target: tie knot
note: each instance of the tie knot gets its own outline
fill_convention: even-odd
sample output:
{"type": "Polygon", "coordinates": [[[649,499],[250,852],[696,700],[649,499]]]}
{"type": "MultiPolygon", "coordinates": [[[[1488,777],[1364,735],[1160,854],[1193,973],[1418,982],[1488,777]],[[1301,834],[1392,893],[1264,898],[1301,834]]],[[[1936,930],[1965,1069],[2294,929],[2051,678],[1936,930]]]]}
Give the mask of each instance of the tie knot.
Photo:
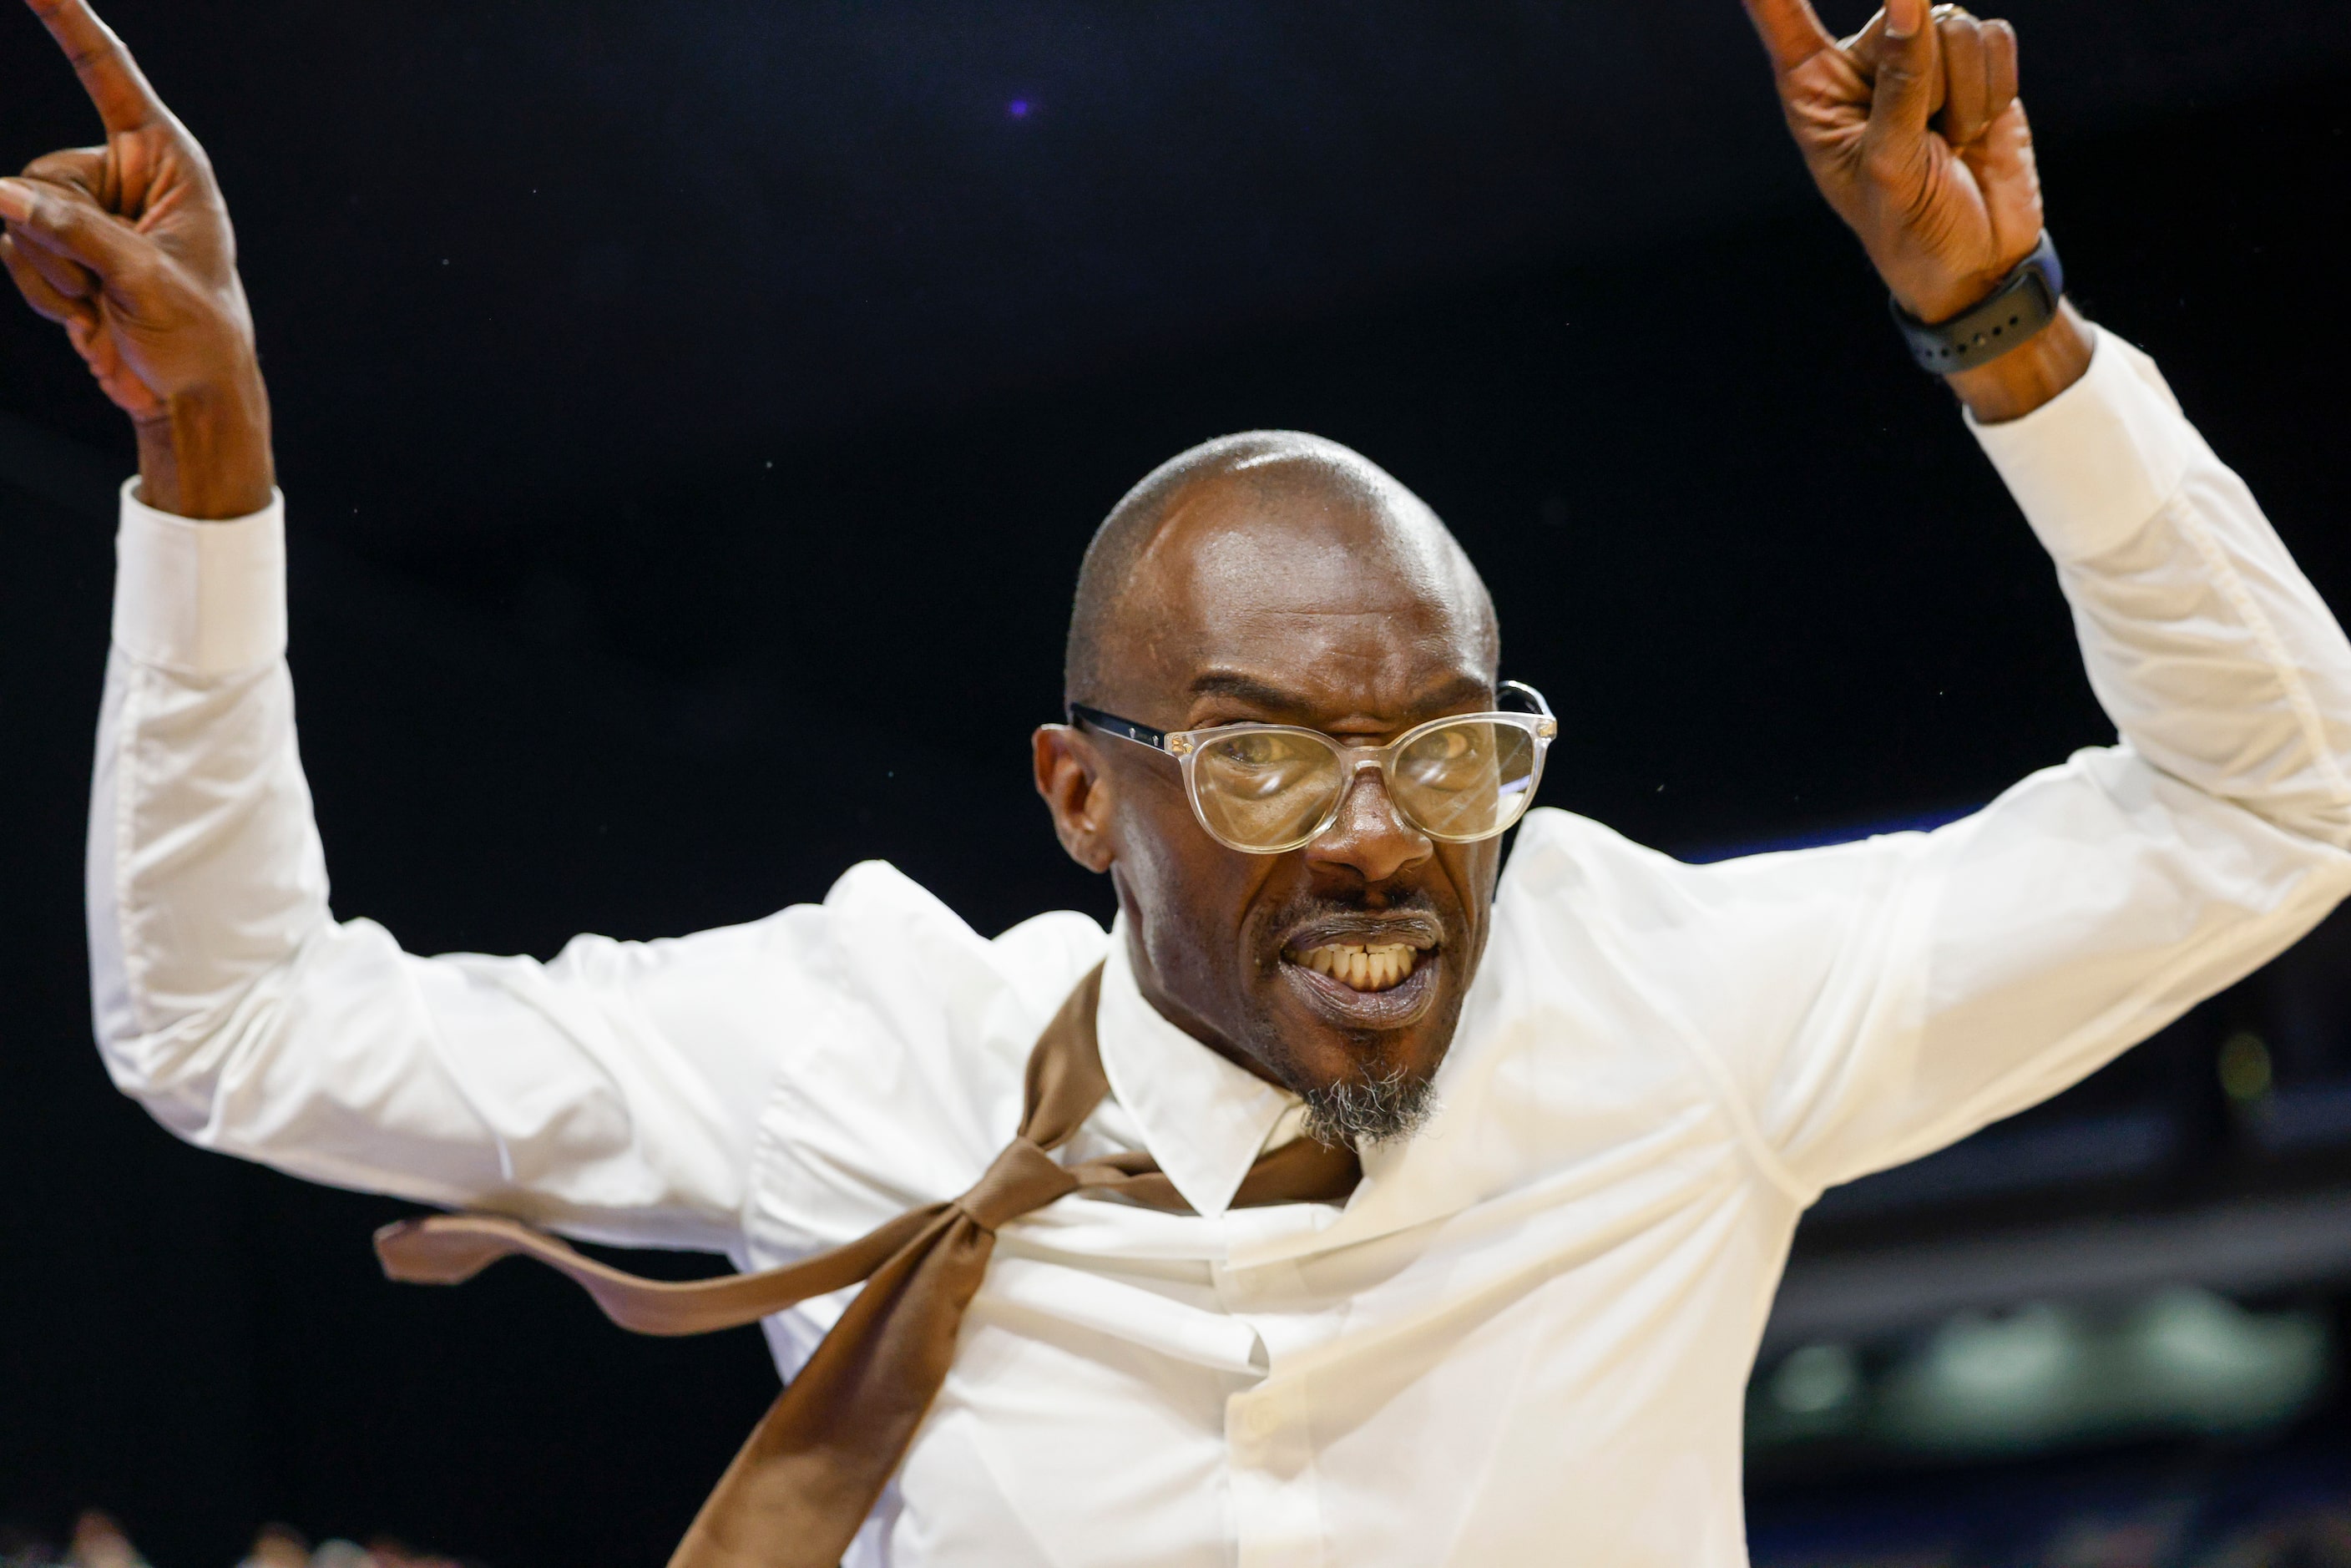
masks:
{"type": "Polygon", "coordinates": [[[1025,1136],[1016,1136],[975,1185],[954,1204],[984,1229],[992,1232],[1003,1224],[1041,1207],[1079,1188],[1079,1177],[1054,1161],[1037,1143],[1025,1136]]]}

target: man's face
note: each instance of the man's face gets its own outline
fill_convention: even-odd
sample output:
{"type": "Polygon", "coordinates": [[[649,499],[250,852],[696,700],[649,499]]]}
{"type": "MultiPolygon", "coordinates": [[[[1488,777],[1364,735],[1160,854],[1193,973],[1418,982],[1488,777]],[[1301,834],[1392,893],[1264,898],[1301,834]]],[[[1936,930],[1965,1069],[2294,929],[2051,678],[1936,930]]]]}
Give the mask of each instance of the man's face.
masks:
{"type": "MultiPolygon", "coordinates": [[[[1482,950],[1499,861],[1499,839],[1460,846],[1432,841],[1396,813],[1376,770],[1357,771],[1333,826],[1304,848],[1273,856],[1238,852],[1215,841],[1193,815],[1176,761],[1145,747],[1097,733],[1061,734],[1094,764],[1089,802],[1132,935],[1138,981],[1157,1009],[1213,1049],[1313,1102],[1371,1108],[1354,1131],[1407,1130],[1412,1103],[1440,1065],[1482,950]]],[[[1116,676],[1102,706],[1153,727],[1176,731],[1251,720],[1308,727],[1355,744],[1380,744],[1428,719],[1493,706],[1492,632],[1484,596],[1448,538],[1409,497],[1254,482],[1245,474],[1202,482],[1176,502],[1141,560],[1123,608],[1116,676]]]]}

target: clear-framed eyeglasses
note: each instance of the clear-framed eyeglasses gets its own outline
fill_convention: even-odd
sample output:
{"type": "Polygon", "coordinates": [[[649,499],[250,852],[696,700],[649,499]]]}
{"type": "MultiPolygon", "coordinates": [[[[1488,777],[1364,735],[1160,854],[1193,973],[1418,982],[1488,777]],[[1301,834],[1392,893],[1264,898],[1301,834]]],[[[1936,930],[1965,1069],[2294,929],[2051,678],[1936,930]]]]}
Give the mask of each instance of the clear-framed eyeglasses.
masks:
{"type": "Polygon", "coordinates": [[[1315,729],[1275,724],[1242,723],[1167,733],[1083,705],[1070,705],[1069,721],[1160,751],[1179,763],[1190,804],[1202,827],[1218,842],[1244,853],[1276,854],[1300,848],[1323,834],[1335,821],[1359,772],[1376,768],[1397,812],[1408,824],[1435,841],[1464,844],[1500,834],[1520,821],[1534,797],[1557,723],[1541,694],[1521,683],[1505,682],[1499,695],[1525,704],[1530,711],[1493,711],[1439,718],[1416,727],[1380,747],[1351,745],[1315,729]]]}

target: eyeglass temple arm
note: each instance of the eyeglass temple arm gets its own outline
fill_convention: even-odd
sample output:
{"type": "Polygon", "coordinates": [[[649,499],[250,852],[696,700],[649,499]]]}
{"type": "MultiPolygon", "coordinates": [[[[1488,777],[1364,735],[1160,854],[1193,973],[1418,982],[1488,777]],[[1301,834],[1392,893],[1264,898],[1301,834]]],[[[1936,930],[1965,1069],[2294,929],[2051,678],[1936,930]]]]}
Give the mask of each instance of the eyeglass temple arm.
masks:
{"type": "Polygon", "coordinates": [[[1082,705],[1072,703],[1068,705],[1067,715],[1071,725],[1082,724],[1108,734],[1128,739],[1162,751],[1166,750],[1165,732],[1082,705]]]}
{"type": "Polygon", "coordinates": [[[1528,702],[1537,715],[1547,718],[1554,716],[1546,700],[1541,693],[1531,685],[1516,681],[1503,681],[1499,687],[1498,697],[1514,695],[1528,702]]]}

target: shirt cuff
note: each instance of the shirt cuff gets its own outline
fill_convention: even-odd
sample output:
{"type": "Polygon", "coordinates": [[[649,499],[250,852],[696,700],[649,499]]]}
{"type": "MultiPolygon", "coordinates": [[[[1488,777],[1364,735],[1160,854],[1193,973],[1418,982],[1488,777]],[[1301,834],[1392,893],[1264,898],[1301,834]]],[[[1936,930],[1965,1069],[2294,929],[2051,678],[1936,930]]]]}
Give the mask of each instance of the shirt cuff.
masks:
{"type": "Polygon", "coordinates": [[[287,642],[283,497],[275,488],[268,507],[246,517],[216,521],[191,520],[154,509],[137,498],[135,477],[122,486],[112,636],[121,652],[143,664],[183,675],[214,677],[270,663],[283,654],[287,642]]]}
{"type": "Polygon", "coordinates": [[[2045,548],[2060,560],[2090,558],[2123,542],[2157,514],[2179,487],[2199,441],[2151,358],[2110,332],[2098,331],[2090,366],[2080,381],[2043,406],[2018,419],[1987,425],[1968,415],[1969,425],[2045,548]]]}

